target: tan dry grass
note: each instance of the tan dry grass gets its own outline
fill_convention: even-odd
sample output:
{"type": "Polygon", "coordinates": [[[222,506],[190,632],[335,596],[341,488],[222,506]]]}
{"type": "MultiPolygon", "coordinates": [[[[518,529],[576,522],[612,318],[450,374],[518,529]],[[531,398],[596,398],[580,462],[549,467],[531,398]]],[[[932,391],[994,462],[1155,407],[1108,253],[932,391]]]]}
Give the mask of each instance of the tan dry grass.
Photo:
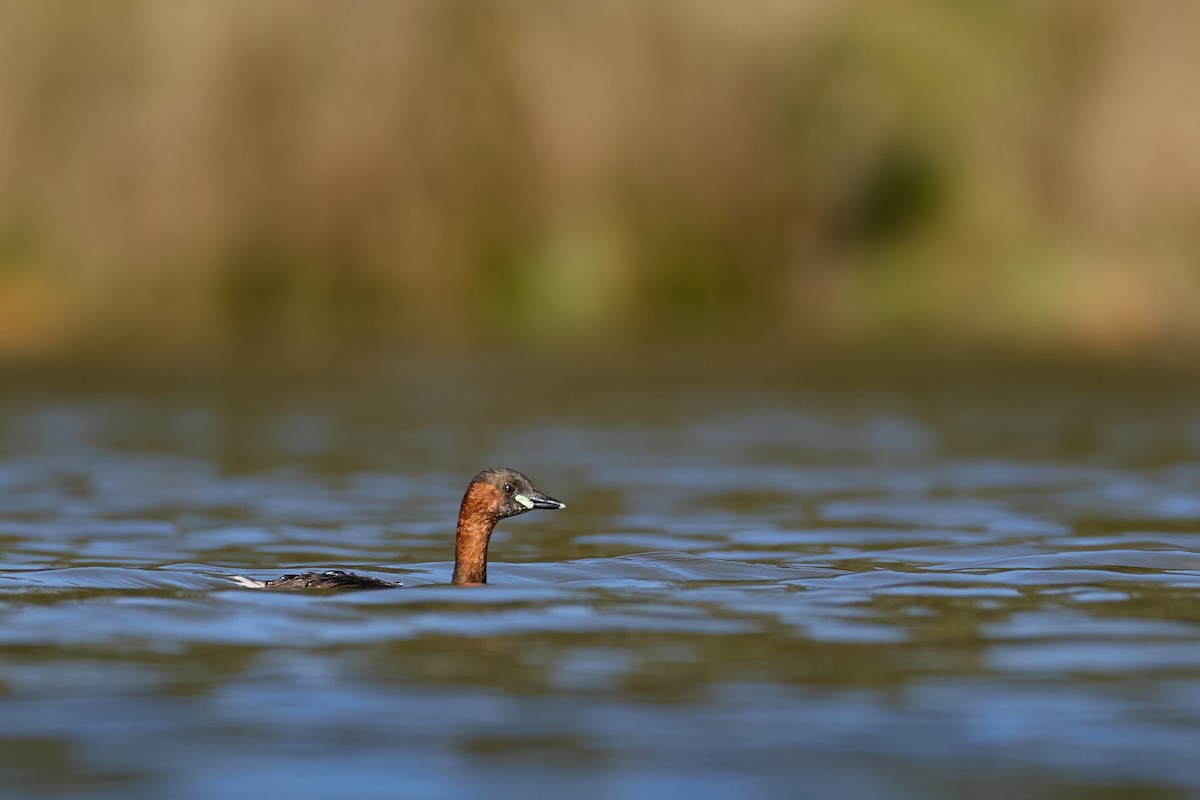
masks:
{"type": "Polygon", "coordinates": [[[671,333],[836,344],[925,337],[1012,346],[1114,349],[1200,341],[1197,317],[1200,191],[1199,13],[1189,4],[1060,1],[967,6],[929,0],[902,3],[758,0],[741,4],[672,0],[606,3],[309,1],[53,4],[0,2],[0,343],[9,352],[140,347],[219,349],[267,344],[328,350],[396,340],[457,341],[488,335],[553,342],[671,333]]]}

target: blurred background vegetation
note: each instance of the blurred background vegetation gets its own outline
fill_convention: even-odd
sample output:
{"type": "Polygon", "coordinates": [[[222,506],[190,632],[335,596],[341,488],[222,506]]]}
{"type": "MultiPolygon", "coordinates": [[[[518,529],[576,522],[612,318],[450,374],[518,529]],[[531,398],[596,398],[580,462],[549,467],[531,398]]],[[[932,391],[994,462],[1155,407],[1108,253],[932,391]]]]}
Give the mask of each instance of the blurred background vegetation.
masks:
{"type": "Polygon", "coordinates": [[[378,348],[470,345],[484,340],[520,344],[622,346],[645,341],[766,342],[799,349],[911,348],[1131,355],[1194,351],[1200,338],[1200,3],[1114,0],[1011,2],[801,0],[581,2],[478,0],[254,0],[56,2],[0,0],[0,356],[22,359],[75,354],[174,356],[254,351],[328,355],[378,348]]]}

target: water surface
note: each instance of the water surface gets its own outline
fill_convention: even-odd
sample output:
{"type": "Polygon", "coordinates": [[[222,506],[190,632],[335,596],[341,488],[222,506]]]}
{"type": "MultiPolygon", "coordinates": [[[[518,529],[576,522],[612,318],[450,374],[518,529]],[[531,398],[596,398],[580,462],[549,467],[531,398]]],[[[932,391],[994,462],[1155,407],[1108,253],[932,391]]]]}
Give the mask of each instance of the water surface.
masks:
{"type": "Polygon", "coordinates": [[[1118,376],[924,376],[745,369],[734,374],[659,365],[593,368],[555,364],[517,371],[486,365],[386,363],[319,376],[246,369],[195,376],[8,374],[0,391],[0,783],[6,797],[201,798],[238,795],[256,785],[276,796],[554,796],[588,798],[835,796],[862,798],[1185,797],[1200,794],[1200,394],[1189,380],[1118,376]],[[519,467],[569,508],[502,522],[493,541],[489,587],[448,588],[454,515],[467,477],[492,463],[519,467]],[[404,590],[333,594],[271,593],[234,587],[228,575],[269,576],[313,567],[351,569],[406,583],[404,590]]]}

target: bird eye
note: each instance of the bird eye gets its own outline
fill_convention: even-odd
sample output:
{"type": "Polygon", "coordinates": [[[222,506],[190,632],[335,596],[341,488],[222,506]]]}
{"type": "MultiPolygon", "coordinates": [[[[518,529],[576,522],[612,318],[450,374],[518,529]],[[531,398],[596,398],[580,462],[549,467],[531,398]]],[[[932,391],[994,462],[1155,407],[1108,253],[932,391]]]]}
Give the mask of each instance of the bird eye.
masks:
{"type": "Polygon", "coordinates": [[[503,491],[507,494],[512,494],[514,490],[513,484],[506,482],[503,486],[503,491]]]}

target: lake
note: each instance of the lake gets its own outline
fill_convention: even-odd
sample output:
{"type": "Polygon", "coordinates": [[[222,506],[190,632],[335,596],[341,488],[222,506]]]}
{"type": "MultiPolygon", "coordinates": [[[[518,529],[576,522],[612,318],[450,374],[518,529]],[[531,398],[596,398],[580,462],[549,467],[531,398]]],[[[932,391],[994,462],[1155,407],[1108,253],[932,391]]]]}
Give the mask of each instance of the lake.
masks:
{"type": "Polygon", "coordinates": [[[1186,376],[1096,371],[825,366],[712,357],[562,360],[501,351],[485,362],[423,356],[304,371],[248,366],[191,371],[6,370],[0,395],[0,796],[42,798],[342,797],[531,797],[1164,798],[1200,796],[1200,383],[1186,376]],[[487,465],[515,466],[568,508],[501,522],[493,539],[487,587],[450,588],[454,518],[468,478],[487,465]],[[405,583],[403,590],[290,594],[237,587],[229,576],[271,577],[310,568],[342,568],[405,583]]]}

